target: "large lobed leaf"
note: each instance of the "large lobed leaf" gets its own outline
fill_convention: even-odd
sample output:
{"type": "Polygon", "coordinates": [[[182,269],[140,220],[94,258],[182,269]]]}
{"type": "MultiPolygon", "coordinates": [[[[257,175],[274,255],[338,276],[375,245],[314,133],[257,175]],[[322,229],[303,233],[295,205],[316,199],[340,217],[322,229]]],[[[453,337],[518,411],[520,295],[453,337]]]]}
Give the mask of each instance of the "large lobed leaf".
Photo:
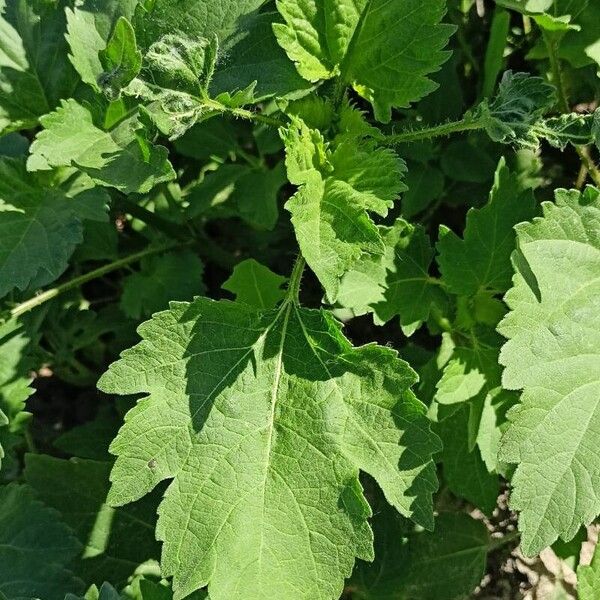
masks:
{"type": "Polygon", "coordinates": [[[524,552],[530,556],[537,553],[560,537],[568,541],[576,534],[581,525],[590,523],[600,512],[600,460],[596,449],[600,427],[600,238],[600,191],[589,186],[584,192],[558,190],[555,203],[544,203],[544,217],[517,226],[519,248],[514,258],[516,273],[513,287],[505,297],[510,310],[498,329],[509,340],[502,349],[499,362],[505,367],[502,380],[505,389],[523,390],[521,403],[509,412],[511,426],[503,440],[500,458],[518,465],[513,480],[512,507],[520,512],[519,521],[524,552]]]}
{"type": "Polygon", "coordinates": [[[437,488],[431,454],[439,450],[437,438],[430,432],[423,407],[409,389],[416,374],[389,349],[371,345],[354,349],[342,335],[339,325],[327,312],[303,309],[286,300],[278,310],[262,311],[245,304],[198,299],[192,304],[173,304],[170,311],[160,313],[139,329],[144,341],[124,354],[98,382],[103,391],[124,394],[147,394],[129,414],[110,450],[118,456],[111,478],[113,485],[108,500],[116,505],[130,502],[149,492],[161,480],[174,478],[160,507],[157,535],[163,542],[162,575],[174,577],[175,598],[180,598],[207,584],[213,600],[237,597],[268,599],[337,599],[356,557],[373,559],[372,534],[367,520],[370,513],[357,476],[362,469],[376,479],[393,507],[428,528],[433,525],[431,493],[437,488]]]}

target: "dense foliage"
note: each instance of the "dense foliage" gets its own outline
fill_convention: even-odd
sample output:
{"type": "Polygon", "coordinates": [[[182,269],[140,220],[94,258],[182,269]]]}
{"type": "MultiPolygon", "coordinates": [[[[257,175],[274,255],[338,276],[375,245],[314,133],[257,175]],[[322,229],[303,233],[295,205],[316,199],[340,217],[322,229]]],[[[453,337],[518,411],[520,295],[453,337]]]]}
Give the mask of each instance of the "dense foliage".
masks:
{"type": "MultiPolygon", "coordinates": [[[[187,597],[217,600],[447,600],[492,595],[500,579],[516,599],[524,584],[501,567],[513,551],[532,558],[549,547],[577,572],[580,599],[600,599],[600,550],[590,564],[577,565],[588,527],[600,514],[600,244],[600,5],[597,0],[129,0],[0,0],[0,599],[175,600],[187,597]]],[[[559,581],[555,598],[570,597],[559,581]]]]}

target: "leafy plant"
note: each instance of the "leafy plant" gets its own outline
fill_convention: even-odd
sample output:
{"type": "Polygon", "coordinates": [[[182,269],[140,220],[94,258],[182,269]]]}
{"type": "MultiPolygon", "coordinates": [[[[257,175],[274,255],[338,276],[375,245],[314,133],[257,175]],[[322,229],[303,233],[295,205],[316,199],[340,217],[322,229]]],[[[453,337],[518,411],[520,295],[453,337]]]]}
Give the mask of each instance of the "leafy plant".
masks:
{"type": "MultiPolygon", "coordinates": [[[[591,0],[472,1],[468,0],[0,0],[0,600],[302,599],[439,600],[483,597],[511,572],[505,565],[550,549],[578,574],[581,599],[600,597],[599,558],[578,564],[587,528],[600,516],[597,403],[600,399],[600,70],[598,11],[591,0]]],[[[503,583],[516,593],[522,581],[503,583]]]]}

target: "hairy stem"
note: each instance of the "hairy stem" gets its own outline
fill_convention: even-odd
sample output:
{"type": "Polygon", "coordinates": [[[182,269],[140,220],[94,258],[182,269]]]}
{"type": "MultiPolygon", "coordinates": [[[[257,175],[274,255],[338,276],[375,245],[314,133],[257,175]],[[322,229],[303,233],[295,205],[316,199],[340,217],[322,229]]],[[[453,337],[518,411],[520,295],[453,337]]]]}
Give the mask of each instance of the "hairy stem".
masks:
{"type": "Polygon", "coordinates": [[[301,253],[300,253],[295,261],[289,281],[287,295],[287,300],[299,305],[299,297],[302,278],[306,262],[301,253]]]}
{"type": "Polygon", "coordinates": [[[430,127],[388,135],[381,139],[382,145],[393,145],[446,136],[454,133],[458,133],[473,130],[480,130],[484,128],[486,123],[483,119],[473,119],[468,118],[458,121],[450,122],[430,127]]]}
{"type": "Polygon", "coordinates": [[[237,117],[248,120],[260,122],[275,127],[279,127],[286,126],[284,122],[278,119],[242,108],[234,108],[228,107],[215,100],[209,99],[203,99],[202,101],[207,107],[219,112],[230,114],[237,117]]]}
{"type": "Polygon", "coordinates": [[[168,251],[181,246],[181,244],[171,244],[171,245],[159,247],[152,247],[117,260],[70,280],[55,287],[45,291],[22,303],[13,308],[10,312],[11,318],[16,318],[66,292],[77,288],[90,281],[103,276],[111,272],[122,268],[132,263],[137,262],[146,257],[168,251]]]}

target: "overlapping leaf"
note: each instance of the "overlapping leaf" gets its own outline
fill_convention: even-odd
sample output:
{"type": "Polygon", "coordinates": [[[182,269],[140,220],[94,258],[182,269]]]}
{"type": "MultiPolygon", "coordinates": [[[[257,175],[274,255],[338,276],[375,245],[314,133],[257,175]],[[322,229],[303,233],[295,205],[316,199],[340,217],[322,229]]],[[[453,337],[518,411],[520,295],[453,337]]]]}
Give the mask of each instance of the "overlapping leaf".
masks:
{"type": "Polygon", "coordinates": [[[373,521],[376,534],[376,560],[371,566],[360,562],[348,587],[352,600],[455,600],[468,597],[472,593],[483,577],[490,540],[484,524],[460,513],[441,513],[436,519],[435,532],[411,532],[409,526],[384,506],[373,521]]]}
{"type": "Polygon", "coordinates": [[[502,160],[496,172],[494,184],[487,204],[480,209],[471,209],[468,214],[463,238],[462,240],[447,228],[443,226],[437,248],[439,253],[438,262],[444,282],[452,294],[470,296],[487,289],[497,292],[505,292],[510,285],[512,272],[510,257],[515,247],[516,237],[513,228],[515,224],[535,217],[535,201],[531,190],[523,188],[519,181],[502,160]]]}
{"type": "Polygon", "coordinates": [[[27,482],[36,492],[45,505],[58,511],[84,547],[72,567],[87,586],[93,583],[100,584],[107,578],[116,586],[124,584],[140,564],[150,559],[159,559],[160,550],[154,536],[155,517],[158,495],[154,494],[130,506],[115,509],[108,506],[106,500],[110,484],[108,479],[112,463],[74,458],[68,461],[44,455],[28,454],[26,458],[25,475],[27,482]]]}
{"type": "Polygon", "coordinates": [[[522,533],[522,549],[529,555],[537,553],[560,537],[569,541],[583,524],[587,524],[600,513],[600,461],[595,448],[600,429],[597,407],[600,394],[600,191],[590,187],[584,192],[558,190],[555,203],[544,203],[544,217],[517,227],[519,248],[514,260],[517,271],[513,287],[505,298],[511,310],[498,329],[509,340],[502,349],[500,361],[505,368],[502,381],[506,389],[523,390],[521,403],[509,412],[511,426],[502,442],[501,457],[506,461],[518,464],[513,480],[512,507],[520,512],[519,527],[522,533]]]}
{"type": "Polygon", "coordinates": [[[2,359],[0,363],[0,467],[5,454],[4,444],[8,446],[18,441],[14,434],[21,431],[29,418],[30,414],[25,411],[25,402],[32,393],[30,371],[33,365],[29,352],[29,345],[32,341],[23,324],[15,320],[0,325],[0,355],[2,359]]]}
{"type": "Polygon", "coordinates": [[[437,285],[438,281],[429,275],[429,271],[434,252],[427,234],[422,227],[412,225],[399,218],[392,227],[378,227],[385,245],[385,253],[382,257],[365,255],[342,279],[338,300],[342,306],[350,308],[357,314],[373,312],[376,323],[382,324],[398,316],[405,335],[411,335],[429,316],[432,303],[443,294],[437,285]]]}
{"type": "Polygon", "coordinates": [[[35,498],[33,491],[28,486],[12,484],[0,487],[0,591],[8,600],[28,598],[42,598],[46,600],[63,600],[65,592],[79,592],[83,587],[81,580],[77,579],[66,567],[80,550],[81,546],[69,528],[61,521],[57,512],[45,506],[35,498]]]}
{"type": "Polygon", "coordinates": [[[338,76],[343,84],[352,85],[361,95],[372,103],[378,120],[388,123],[393,107],[406,107],[436,89],[436,85],[427,77],[439,69],[450,55],[444,49],[454,28],[440,22],[447,6],[443,0],[391,2],[384,0],[309,0],[298,3],[294,0],[277,0],[277,6],[286,23],[273,25],[278,40],[303,77],[313,82],[338,76]]]}
{"type": "Polygon", "coordinates": [[[413,371],[390,350],[373,345],[354,349],[342,335],[339,326],[326,312],[301,309],[289,301],[273,311],[259,311],[245,304],[197,299],[192,305],[176,304],[141,327],[142,343],[124,354],[99,381],[103,390],[116,393],[148,393],[127,416],[126,423],[110,449],[118,456],[112,475],[111,503],[122,504],[139,498],[165,478],[174,478],[159,509],[158,537],[163,541],[162,574],[174,577],[175,598],[181,598],[208,583],[211,599],[228,599],[242,593],[249,598],[337,598],[357,556],[372,560],[372,534],[366,519],[370,513],[357,476],[361,469],[374,477],[397,510],[429,528],[432,524],[431,495],[436,486],[431,454],[440,448],[428,428],[423,407],[407,388],[416,380],[413,371]]]}

